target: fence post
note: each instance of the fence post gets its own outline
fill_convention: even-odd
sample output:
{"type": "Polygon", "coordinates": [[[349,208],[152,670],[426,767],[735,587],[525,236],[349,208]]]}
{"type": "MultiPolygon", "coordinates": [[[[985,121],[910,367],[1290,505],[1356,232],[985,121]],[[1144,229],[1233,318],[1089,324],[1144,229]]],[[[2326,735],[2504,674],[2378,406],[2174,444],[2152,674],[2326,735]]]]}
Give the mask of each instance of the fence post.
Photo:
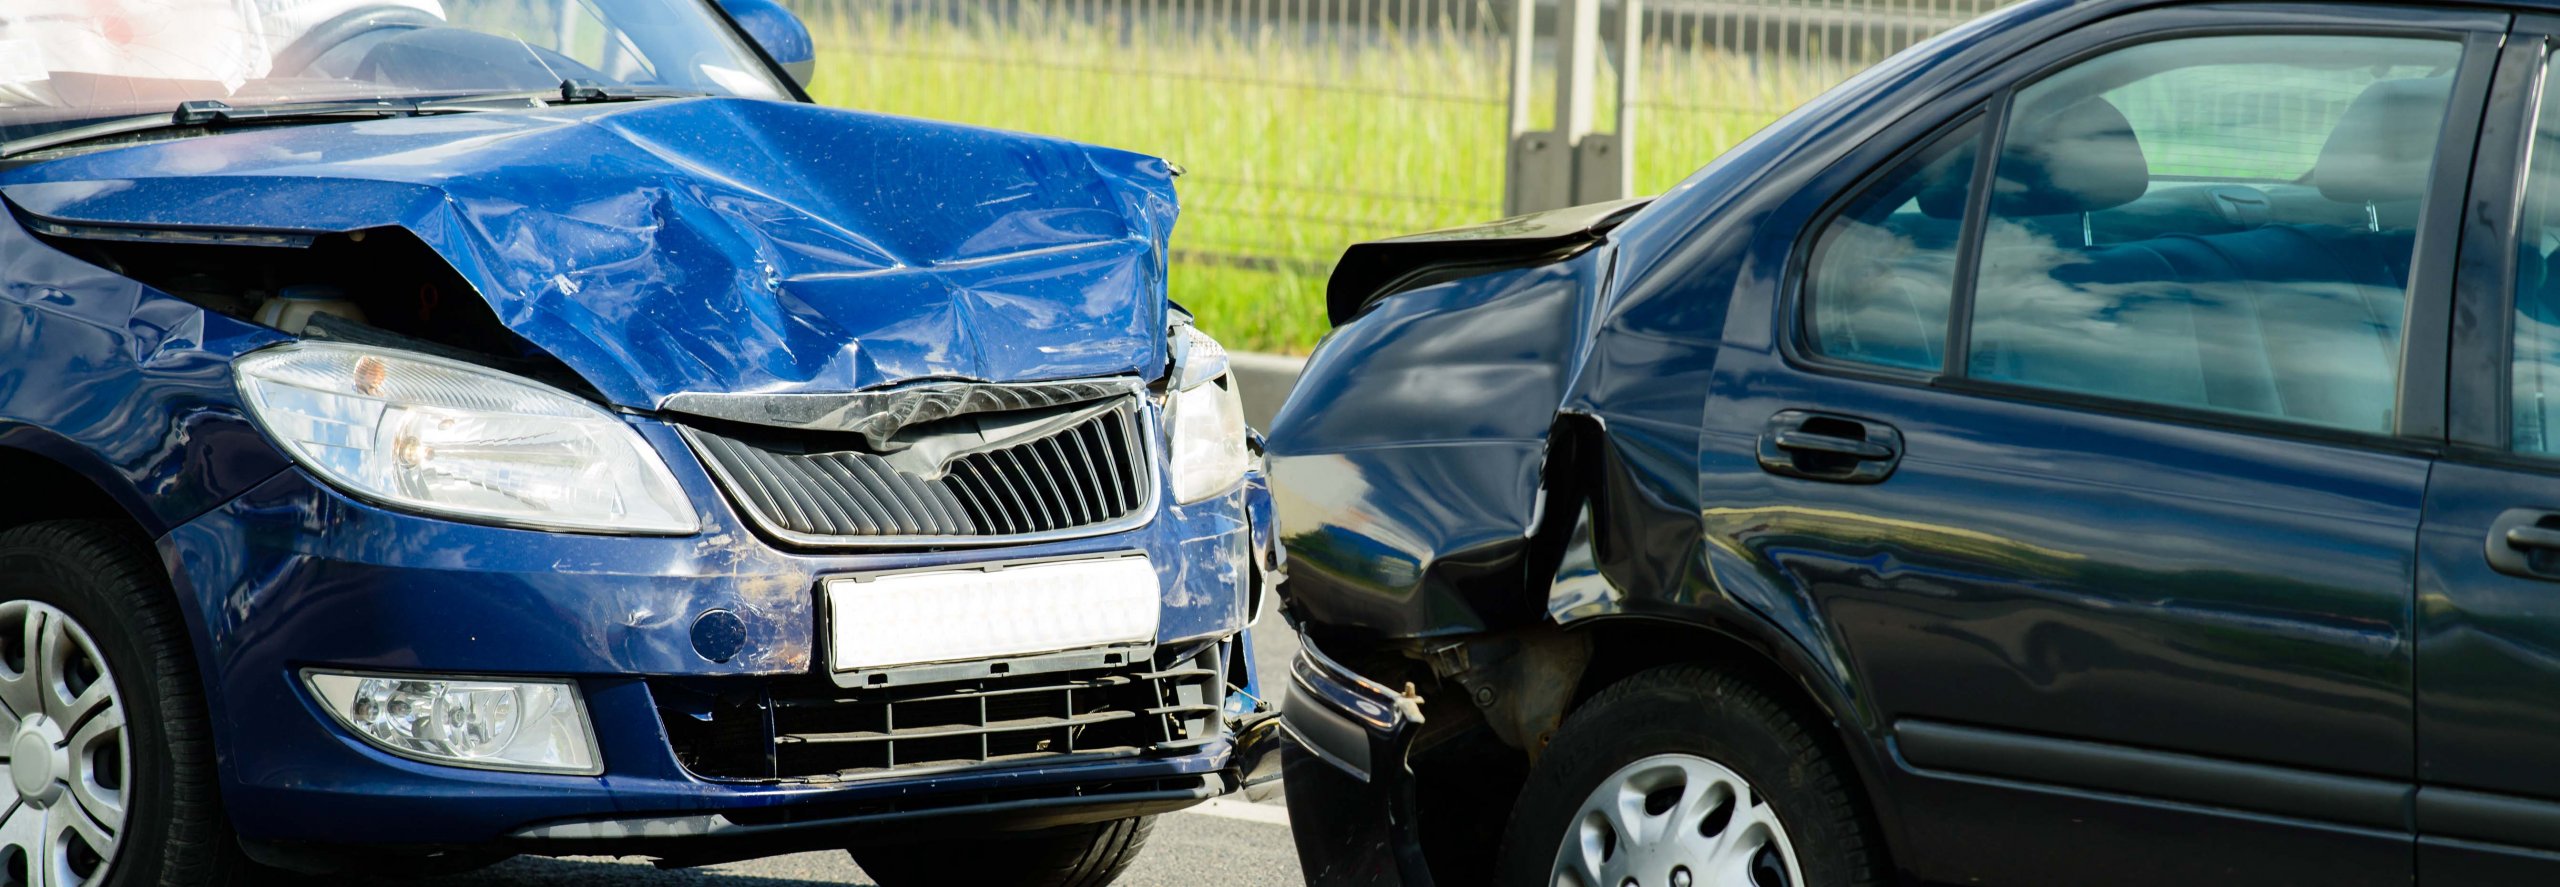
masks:
{"type": "MultiPolygon", "coordinates": [[[[1512,45],[1508,148],[1505,175],[1504,215],[1515,215],[1572,204],[1572,143],[1553,128],[1530,130],[1530,108],[1536,81],[1534,69],[1538,0],[1515,0],[1512,21],[1512,45]]],[[[1566,119],[1559,109],[1558,122],[1566,119]]]]}
{"type": "Polygon", "coordinates": [[[1633,138],[1641,30],[1641,0],[1621,0],[1621,38],[1611,57],[1618,71],[1613,133],[1593,132],[1602,50],[1600,0],[1555,0],[1557,29],[1555,115],[1550,129],[1528,130],[1528,110],[1535,82],[1533,74],[1537,0],[1517,0],[1514,18],[1508,164],[1506,171],[1505,210],[1510,215],[1623,198],[1633,183],[1633,138]]]}

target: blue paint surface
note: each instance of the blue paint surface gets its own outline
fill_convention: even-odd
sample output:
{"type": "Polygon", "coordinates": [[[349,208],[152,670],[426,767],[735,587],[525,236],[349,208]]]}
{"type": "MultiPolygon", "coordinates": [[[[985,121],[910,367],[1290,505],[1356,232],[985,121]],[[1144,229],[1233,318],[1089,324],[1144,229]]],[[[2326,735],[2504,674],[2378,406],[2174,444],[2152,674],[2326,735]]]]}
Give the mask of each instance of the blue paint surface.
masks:
{"type": "MultiPolygon", "coordinates": [[[[105,150],[0,171],[0,193],[22,218],[78,225],[300,232],[406,228],[453,266],[507,327],[614,404],[673,468],[704,529],[681,539],[558,534],[461,523],[378,507],[346,496],[295,468],[242,413],[230,361],[291,336],[213,311],[54,249],[11,218],[0,229],[0,455],[43,460],[99,490],[154,540],[179,596],[206,686],[226,805],[242,838],[272,846],[358,842],[478,844],[554,819],[978,797],[971,793],[1213,773],[1228,764],[1224,739],[1177,755],[1060,765],[1024,765],[824,787],[724,784],[687,776],[670,749],[646,679],[800,675],[819,667],[816,583],[828,574],[1136,550],[1150,555],[1163,584],[1160,644],[1227,639],[1243,630],[1257,537],[1248,515],[1271,513],[1260,480],[1190,506],[1166,503],[1151,524],[1114,535],[999,549],[850,553],[786,551],[752,532],[655,408],[674,393],[839,393],[926,379],[1017,381],[1163,375],[1168,316],[1163,255],[1177,212],[1170,171],[1161,160],[1062,140],[801,105],[700,98],[257,129],[105,150]],[[514,776],[416,763],[364,747],[322,716],[292,676],[311,667],[576,677],[599,731],[603,777],[514,776]],[[734,655],[703,656],[694,626],[711,609],[735,613],[734,655]]],[[[1234,709],[1249,710],[1258,687],[1247,668],[1234,709]]]]}
{"type": "Polygon", "coordinates": [[[450,261],[512,331],[565,362],[617,405],[647,409],[680,392],[840,392],[923,378],[1023,381],[1159,373],[1165,361],[1164,247],[1177,212],[1169,168],[1159,159],[1058,140],[884,115],[739,99],[701,99],[413,118],[243,132],[91,153],[0,173],[0,196],[39,218],[93,224],[332,232],[391,226],[409,229],[450,261]]]}

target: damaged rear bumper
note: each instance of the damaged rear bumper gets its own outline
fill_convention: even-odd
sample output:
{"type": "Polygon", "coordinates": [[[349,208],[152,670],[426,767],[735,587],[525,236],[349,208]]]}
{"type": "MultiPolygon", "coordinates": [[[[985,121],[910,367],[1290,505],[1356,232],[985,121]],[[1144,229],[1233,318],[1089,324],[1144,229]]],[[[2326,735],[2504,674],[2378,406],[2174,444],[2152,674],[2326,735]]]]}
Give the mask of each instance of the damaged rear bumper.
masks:
{"type": "Polygon", "coordinates": [[[1371,680],[1328,658],[1313,641],[1303,638],[1299,655],[1291,667],[1289,704],[1283,708],[1285,785],[1295,840],[1309,885],[1335,887],[1433,884],[1419,841],[1416,786],[1405,761],[1423,721],[1418,698],[1371,680]]]}

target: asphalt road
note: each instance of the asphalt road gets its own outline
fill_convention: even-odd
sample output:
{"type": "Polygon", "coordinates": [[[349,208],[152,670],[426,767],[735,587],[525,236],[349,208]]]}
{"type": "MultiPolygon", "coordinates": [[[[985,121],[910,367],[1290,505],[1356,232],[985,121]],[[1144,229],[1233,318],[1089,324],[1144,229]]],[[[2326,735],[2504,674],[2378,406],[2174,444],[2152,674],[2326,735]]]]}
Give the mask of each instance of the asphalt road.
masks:
{"type": "MultiPolygon", "coordinates": [[[[1300,870],[1279,808],[1220,800],[1208,806],[1161,817],[1147,847],[1133,869],[1116,884],[1120,887],[1257,887],[1302,884],[1300,870]]],[[[661,871],[639,860],[519,858],[470,875],[397,882],[418,887],[691,887],[816,887],[820,885],[872,885],[844,853],[823,851],[694,869],[661,871]]],[[[974,884],[964,859],[954,859],[951,884],[974,884]]]]}

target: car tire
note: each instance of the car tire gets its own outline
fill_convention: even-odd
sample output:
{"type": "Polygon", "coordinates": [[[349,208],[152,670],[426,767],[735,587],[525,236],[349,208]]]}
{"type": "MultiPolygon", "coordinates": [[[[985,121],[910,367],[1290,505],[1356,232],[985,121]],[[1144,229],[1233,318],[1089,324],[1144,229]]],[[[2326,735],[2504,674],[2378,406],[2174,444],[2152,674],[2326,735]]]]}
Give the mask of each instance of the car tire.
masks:
{"type": "Polygon", "coordinates": [[[1645,887],[1858,887],[1885,883],[1885,866],[1848,767],[1805,719],[1749,679],[1700,666],[1682,665],[1641,672],[1603,690],[1564,721],[1538,762],[1510,818],[1498,861],[1498,882],[1506,887],[1549,887],[1581,881],[1588,887],[1619,887],[1630,880],[1645,887]],[[1631,807],[1621,800],[1630,789],[1643,801],[1631,807]]]}
{"type": "Polygon", "coordinates": [[[1139,855],[1152,830],[1155,817],[1147,816],[1027,832],[976,837],[964,840],[930,841],[853,848],[849,853],[879,887],[918,887],[965,882],[990,887],[1105,887],[1121,876],[1139,855]]]}
{"type": "MultiPolygon", "coordinates": [[[[13,758],[8,778],[0,780],[0,840],[21,839],[12,817],[52,811],[63,817],[121,807],[120,821],[102,860],[58,853],[76,875],[83,864],[106,867],[104,883],[126,887],[268,883],[242,853],[221,808],[209,720],[187,629],[160,564],[148,544],[112,523],[59,520],[0,530],[0,683],[31,678],[28,691],[10,690],[0,741],[13,758]],[[47,756],[48,775],[65,782],[60,794],[45,798],[19,786],[16,762],[46,730],[64,730],[49,714],[35,726],[16,709],[48,710],[45,700],[63,698],[43,686],[53,679],[45,668],[65,674],[64,686],[79,685],[82,700],[101,682],[111,689],[93,709],[65,702],[58,712],[71,715],[63,753],[47,756]],[[103,757],[110,712],[121,716],[120,747],[113,761],[103,757]],[[81,777],[97,787],[70,788],[81,777]],[[67,651],[49,662],[43,650],[67,651]]],[[[11,842],[0,844],[0,878],[33,884],[28,867],[49,861],[11,842]]],[[[100,828],[108,817],[88,814],[87,828],[100,828]]],[[[52,832],[38,820],[36,834],[52,832]]]]}

